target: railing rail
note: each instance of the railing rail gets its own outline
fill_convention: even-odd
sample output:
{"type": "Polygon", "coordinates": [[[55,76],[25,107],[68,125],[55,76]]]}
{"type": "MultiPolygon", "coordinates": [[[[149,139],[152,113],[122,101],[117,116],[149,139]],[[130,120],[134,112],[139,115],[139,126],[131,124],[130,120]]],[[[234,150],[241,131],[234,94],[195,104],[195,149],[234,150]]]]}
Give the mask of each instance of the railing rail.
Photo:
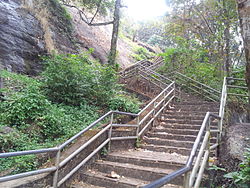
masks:
{"type": "Polygon", "coordinates": [[[189,90],[198,94],[211,101],[215,101],[213,102],[219,101],[221,92],[205,84],[191,78],[179,72],[175,71],[165,74],[166,77],[169,77],[176,82],[177,85],[184,86],[189,90]]]}
{"type": "Polygon", "coordinates": [[[248,91],[248,88],[246,84],[246,80],[244,79],[238,78],[228,77],[226,78],[227,83],[227,87],[229,91],[228,92],[228,96],[233,96],[246,98],[250,98],[248,91]],[[238,93],[238,92],[234,90],[236,89],[242,93],[238,93]],[[237,84],[233,82],[237,82],[239,83],[238,84],[240,83],[240,85],[238,85],[237,84]],[[243,85],[245,86],[242,86],[243,85]]]}

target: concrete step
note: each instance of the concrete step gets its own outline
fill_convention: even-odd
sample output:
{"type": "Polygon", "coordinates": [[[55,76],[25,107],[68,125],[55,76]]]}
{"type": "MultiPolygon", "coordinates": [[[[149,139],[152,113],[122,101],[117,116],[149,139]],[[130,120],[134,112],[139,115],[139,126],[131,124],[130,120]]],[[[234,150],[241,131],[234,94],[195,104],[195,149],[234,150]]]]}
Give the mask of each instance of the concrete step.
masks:
{"type": "MultiPolygon", "coordinates": [[[[205,116],[207,112],[207,111],[192,111],[188,110],[174,109],[168,109],[168,110],[164,112],[164,116],[167,115],[173,115],[184,116],[182,115],[189,116],[201,116],[205,117],[205,116]]],[[[208,111],[210,112],[216,114],[218,114],[218,111],[208,111]]]]}
{"type": "Polygon", "coordinates": [[[197,115],[186,113],[187,114],[178,113],[174,113],[172,114],[164,114],[161,116],[161,120],[163,121],[169,119],[173,119],[188,120],[203,120],[205,117],[205,112],[204,115],[197,115]]]}
{"type": "Polygon", "coordinates": [[[74,181],[70,186],[70,188],[105,188],[103,187],[97,186],[85,183],[85,182],[80,181],[78,182],[74,181]]]}
{"type": "MultiPolygon", "coordinates": [[[[186,96],[181,96],[181,98],[178,102],[177,100],[176,103],[188,102],[192,103],[190,102],[197,103],[201,103],[206,102],[203,100],[198,98],[186,96]]],[[[209,102],[209,101],[205,101],[207,102],[209,102]]]]}
{"type": "Polygon", "coordinates": [[[177,110],[188,111],[186,110],[191,111],[219,111],[219,107],[210,106],[204,105],[181,105],[177,104],[179,105],[173,105],[169,108],[173,108],[177,110]]]}
{"type": "MultiPolygon", "coordinates": [[[[91,184],[96,186],[94,188],[97,186],[99,187],[99,186],[107,188],[140,188],[151,182],[141,180],[139,179],[125,177],[121,176],[120,178],[112,178],[111,179],[110,174],[103,173],[96,171],[90,170],[92,171],[88,171],[80,176],[84,182],[90,183],[86,185],[88,185],[91,184]]],[[[169,185],[165,185],[161,188],[180,188],[180,186],[171,184],[167,184],[169,185]]],[[[91,188],[93,187],[82,187],[85,188],[91,188]]]]}
{"type": "MultiPolygon", "coordinates": [[[[189,135],[175,134],[170,134],[162,132],[148,132],[146,135],[147,137],[152,138],[165,139],[169,140],[186,141],[194,142],[196,138],[196,136],[189,135]]],[[[216,138],[217,137],[213,136],[210,141],[212,142],[210,143],[216,143],[216,138]]]]}
{"type": "Polygon", "coordinates": [[[175,140],[162,139],[158,138],[152,138],[146,137],[145,136],[144,141],[146,144],[157,145],[170,146],[177,147],[188,148],[192,148],[193,146],[193,142],[189,141],[175,140]]]}
{"type": "MultiPolygon", "coordinates": [[[[179,129],[185,129],[196,130],[200,130],[202,123],[198,124],[198,122],[194,122],[191,124],[190,122],[189,124],[187,123],[179,122],[179,121],[175,123],[170,123],[167,121],[163,122],[161,122],[159,126],[162,127],[166,128],[179,129]]],[[[216,125],[219,123],[211,123],[211,129],[215,129],[219,126],[216,125]]]]}
{"type": "MultiPolygon", "coordinates": [[[[161,120],[161,121],[166,123],[167,124],[183,124],[198,125],[202,125],[203,121],[204,120],[200,120],[186,119],[172,119],[168,118],[170,119],[161,120]]],[[[216,125],[219,123],[217,122],[219,121],[215,120],[211,122],[211,125],[216,125]]]]}
{"type": "Polygon", "coordinates": [[[191,101],[186,100],[188,101],[175,102],[174,105],[202,105],[215,106],[219,107],[220,104],[216,102],[212,102],[202,101],[194,101],[196,100],[189,102],[191,101]]]}
{"type": "Polygon", "coordinates": [[[177,170],[178,169],[184,166],[185,163],[187,159],[187,157],[179,155],[178,156],[176,155],[166,153],[158,152],[152,152],[147,150],[137,149],[136,150],[132,150],[119,152],[114,152],[106,156],[105,159],[107,161],[123,163],[127,163],[141,166],[150,167],[169,169],[177,170]]]}
{"type": "MultiPolygon", "coordinates": [[[[108,174],[111,174],[112,171],[121,176],[133,178],[145,181],[150,181],[148,182],[154,181],[174,171],[174,170],[166,168],[167,169],[159,168],[155,168],[135,165],[128,163],[121,163],[106,161],[97,161],[94,165],[94,169],[98,170],[100,172],[108,174]]],[[[177,180],[174,184],[178,182],[177,180]]]]}
{"type": "Polygon", "coordinates": [[[190,148],[177,147],[169,146],[151,145],[153,144],[144,144],[140,146],[143,149],[149,150],[155,152],[164,152],[172,154],[170,153],[176,153],[181,155],[188,156],[190,154],[191,150],[190,148]]]}
{"type": "Polygon", "coordinates": [[[85,173],[80,175],[82,176],[80,177],[82,181],[92,185],[99,186],[107,188],[133,188],[142,187],[150,182],[137,179],[133,178],[124,177],[116,178],[112,178],[111,179],[110,174],[103,173],[95,170],[89,170],[85,173]]]}
{"type": "MultiPolygon", "coordinates": [[[[167,128],[160,126],[152,128],[152,132],[159,133],[166,133],[176,135],[174,134],[180,135],[195,136],[197,136],[199,131],[197,128],[197,130],[193,129],[187,129],[177,128],[179,127],[175,128],[167,128]]],[[[216,136],[216,133],[212,132],[214,133],[211,133],[211,136],[214,137],[216,136]]]]}
{"type": "Polygon", "coordinates": [[[163,132],[149,132],[145,135],[149,137],[155,137],[164,139],[175,140],[191,141],[195,141],[196,137],[197,136],[190,135],[174,134],[167,133],[163,132]]]}
{"type": "Polygon", "coordinates": [[[170,128],[160,127],[159,126],[157,127],[152,128],[152,131],[155,132],[163,132],[173,134],[189,135],[192,135],[197,136],[197,135],[199,131],[200,130],[181,129],[174,128],[170,128]]]}

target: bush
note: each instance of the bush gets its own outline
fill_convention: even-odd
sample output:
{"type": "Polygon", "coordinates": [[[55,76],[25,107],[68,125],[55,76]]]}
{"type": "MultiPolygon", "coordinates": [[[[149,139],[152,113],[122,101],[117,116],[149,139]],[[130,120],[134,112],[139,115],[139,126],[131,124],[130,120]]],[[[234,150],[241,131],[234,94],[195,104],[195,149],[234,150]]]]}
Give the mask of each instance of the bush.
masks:
{"type": "Polygon", "coordinates": [[[116,96],[109,101],[109,108],[112,110],[124,111],[125,112],[138,113],[140,111],[139,106],[139,101],[134,98],[122,95],[117,95],[119,96],[116,96]]]}
{"type": "Polygon", "coordinates": [[[150,52],[145,48],[141,47],[137,47],[136,49],[135,47],[135,54],[132,55],[133,58],[138,61],[144,60],[149,58],[155,55],[154,53],[150,52]]]}
{"type": "Polygon", "coordinates": [[[106,66],[101,66],[99,63],[90,61],[88,55],[53,55],[53,56],[45,59],[47,66],[45,70],[42,74],[42,80],[44,84],[44,89],[46,94],[52,102],[63,103],[67,105],[80,105],[81,103],[86,101],[91,104],[106,104],[109,99],[115,94],[115,90],[118,88],[116,75],[114,70],[110,67],[106,66]]]}
{"type": "Polygon", "coordinates": [[[2,110],[2,115],[0,115],[1,122],[2,122],[11,126],[18,126],[31,123],[35,121],[36,119],[37,118],[43,114],[51,104],[50,103],[46,98],[45,96],[40,93],[38,88],[34,87],[28,87],[21,92],[17,92],[13,94],[10,98],[4,101],[1,106],[2,110]]]}
{"type": "Polygon", "coordinates": [[[88,125],[92,122],[97,119],[98,115],[96,106],[94,107],[86,105],[82,105],[78,107],[67,106],[63,105],[52,105],[47,111],[47,113],[42,116],[37,123],[41,128],[42,126],[42,133],[47,140],[54,140],[59,137],[61,141],[64,138],[68,138],[72,136],[77,133],[88,125]]]}
{"type": "MultiPolygon", "coordinates": [[[[129,98],[124,95],[115,96],[120,92],[120,86],[116,83],[117,79],[114,69],[107,66],[102,66],[98,63],[90,61],[88,55],[55,55],[45,58],[47,66],[40,79],[30,78],[26,76],[5,71],[0,72],[1,76],[5,79],[4,89],[0,90],[4,95],[3,101],[0,104],[0,152],[7,152],[25,150],[30,150],[45,147],[52,147],[64,141],[79,132],[99,117],[98,113],[100,110],[105,111],[110,108],[130,112],[138,112],[139,108],[136,99],[129,98]],[[12,132],[3,132],[6,128],[12,132]]],[[[36,156],[31,155],[11,158],[1,159],[0,172],[10,168],[12,173],[22,172],[37,168],[41,162],[36,156]]]]}
{"type": "Polygon", "coordinates": [[[164,74],[168,72],[177,71],[204,84],[208,85],[219,90],[221,89],[222,82],[221,81],[221,76],[218,67],[216,63],[212,64],[208,63],[208,60],[206,56],[206,51],[203,49],[196,50],[183,47],[184,48],[170,48],[166,49],[165,53],[160,54],[164,57],[165,63],[163,67],[161,67],[159,71],[164,74]]]}

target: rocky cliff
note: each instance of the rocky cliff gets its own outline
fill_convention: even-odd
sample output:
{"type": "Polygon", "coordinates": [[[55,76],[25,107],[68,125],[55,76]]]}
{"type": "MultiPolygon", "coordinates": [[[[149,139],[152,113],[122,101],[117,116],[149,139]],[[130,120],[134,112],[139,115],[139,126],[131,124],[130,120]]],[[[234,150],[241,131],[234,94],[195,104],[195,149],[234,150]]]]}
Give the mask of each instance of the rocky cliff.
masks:
{"type": "MultiPolygon", "coordinates": [[[[41,69],[41,56],[54,52],[61,53],[79,53],[87,49],[94,48],[93,57],[100,60],[100,62],[105,63],[109,52],[111,35],[111,26],[99,27],[91,27],[81,21],[75,9],[66,9],[59,4],[57,0],[0,0],[0,63],[1,67],[15,72],[19,72],[33,75],[38,73],[41,69]]],[[[128,43],[121,39],[118,43],[118,61],[123,68],[131,64],[132,60],[130,56],[132,47],[128,43]]]]}
{"type": "Polygon", "coordinates": [[[70,27],[71,25],[69,20],[63,13],[67,12],[53,0],[42,0],[38,1],[28,0],[20,1],[22,0],[4,0],[0,2],[0,62],[3,67],[16,72],[21,72],[29,74],[35,74],[41,69],[40,60],[40,56],[49,53],[47,52],[57,51],[63,53],[67,52],[72,53],[77,51],[77,49],[74,45],[73,36],[72,38],[70,27]],[[64,27],[67,23],[68,27],[64,27]]]}

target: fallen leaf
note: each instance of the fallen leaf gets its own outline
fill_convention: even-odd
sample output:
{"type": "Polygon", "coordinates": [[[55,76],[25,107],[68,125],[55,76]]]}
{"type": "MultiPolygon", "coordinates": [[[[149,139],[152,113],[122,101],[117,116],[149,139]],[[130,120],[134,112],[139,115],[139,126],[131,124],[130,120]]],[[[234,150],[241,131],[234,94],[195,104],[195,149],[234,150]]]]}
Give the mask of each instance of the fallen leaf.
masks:
{"type": "Polygon", "coordinates": [[[112,172],[108,175],[106,176],[108,177],[116,179],[119,179],[120,177],[121,176],[116,173],[117,172],[111,171],[112,172]]]}

